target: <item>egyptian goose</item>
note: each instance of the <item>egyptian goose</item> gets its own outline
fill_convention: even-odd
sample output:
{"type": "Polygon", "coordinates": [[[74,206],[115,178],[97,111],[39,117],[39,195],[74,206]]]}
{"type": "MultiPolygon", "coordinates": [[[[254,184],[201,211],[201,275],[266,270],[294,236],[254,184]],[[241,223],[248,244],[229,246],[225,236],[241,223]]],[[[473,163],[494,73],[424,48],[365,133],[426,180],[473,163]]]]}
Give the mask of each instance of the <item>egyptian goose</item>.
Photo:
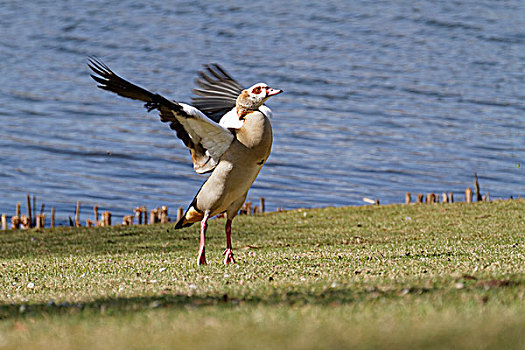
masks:
{"type": "Polygon", "coordinates": [[[272,130],[269,118],[272,112],[264,103],[269,97],[279,94],[282,90],[274,89],[263,83],[256,84],[245,90],[227,72],[217,64],[207,65],[196,81],[199,87],[193,91],[197,96],[192,99],[193,106],[167,99],[160,95],[146,90],[123,79],[97,58],[90,58],[88,66],[96,75],[90,75],[98,84],[99,88],[113,92],[121,96],[143,101],[148,111],[158,110],[162,122],[169,123],[170,127],[189,149],[195,171],[200,174],[211,172],[182,217],[175,225],[176,229],[189,226],[200,221],[200,244],[197,262],[199,266],[206,264],[205,251],[205,237],[208,219],[218,214],[226,213],[225,233],[226,237],[225,264],[235,263],[231,241],[231,223],[246,199],[247,193],[270,154],[272,143],[272,130]]]}

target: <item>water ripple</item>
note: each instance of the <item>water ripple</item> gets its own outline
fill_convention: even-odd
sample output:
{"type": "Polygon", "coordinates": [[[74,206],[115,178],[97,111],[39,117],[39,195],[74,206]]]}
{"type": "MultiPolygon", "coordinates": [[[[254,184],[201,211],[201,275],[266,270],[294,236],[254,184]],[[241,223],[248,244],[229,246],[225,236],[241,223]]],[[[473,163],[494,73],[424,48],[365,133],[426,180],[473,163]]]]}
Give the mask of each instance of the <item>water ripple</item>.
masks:
{"type": "MultiPolygon", "coordinates": [[[[402,202],[405,192],[452,191],[460,194],[472,182],[472,172],[477,171],[484,191],[489,191],[492,198],[525,195],[524,150],[525,36],[521,1],[460,1],[364,2],[360,1],[239,3],[232,1],[213,3],[191,2],[134,1],[73,3],[29,0],[22,2],[8,2],[2,8],[0,126],[0,211],[11,213],[27,193],[34,193],[49,206],[55,205],[63,223],[73,212],[76,200],[110,209],[118,219],[136,205],[154,207],[163,204],[186,206],[205,178],[194,173],[186,149],[154,113],[146,114],[140,103],[113,96],[95,88],[85,63],[88,55],[98,55],[121,74],[140,85],[182,101],[189,101],[196,73],[204,63],[220,62],[245,85],[262,80],[284,89],[286,93],[268,102],[274,111],[273,125],[275,140],[272,155],[249,194],[249,201],[265,195],[269,209],[361,204],[361,197],[379,198],[382,203],[402,202]]],[[[82,210],[83,219],[90,215],[90,210],[82,210]]]]}

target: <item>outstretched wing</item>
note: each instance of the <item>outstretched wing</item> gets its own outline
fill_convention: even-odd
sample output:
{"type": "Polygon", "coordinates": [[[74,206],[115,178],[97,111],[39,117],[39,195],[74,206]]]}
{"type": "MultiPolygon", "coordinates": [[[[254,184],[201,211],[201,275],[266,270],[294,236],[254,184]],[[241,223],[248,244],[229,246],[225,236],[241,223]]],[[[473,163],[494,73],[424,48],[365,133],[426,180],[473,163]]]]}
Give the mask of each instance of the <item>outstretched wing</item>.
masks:
{"type": "Polygon", "coordinates": [[[213,121],[196,108],[176,101],[171,101],[156,93],[151,92],[129,82],[117,75],[101,61],[95,58],[90,58],[88,66],[97,75],[91,74],[92,78],[99,83],[98,87],[115,93],[121,96],[146,102],[144,106],[150,111],[154,109],[158,110],[162,122],[168,123],[171,128],[190,150],[194,168],[197,173],[205,173],[214,169],[223,153],[227,150],[234,138],[232,132],[213,121]]]}
{"type": "Polygon", "coordinates": [[[192,97],[192,105],[196,107],[214,121],[219,122],[222,116],[236,106],[236,100],[243,89],[241,85],[234,79],[218,64],[204,65],[204,70],[199,73],[200,77],[196,79],[197,88],[192,91],[198,96],[192,97]]]}

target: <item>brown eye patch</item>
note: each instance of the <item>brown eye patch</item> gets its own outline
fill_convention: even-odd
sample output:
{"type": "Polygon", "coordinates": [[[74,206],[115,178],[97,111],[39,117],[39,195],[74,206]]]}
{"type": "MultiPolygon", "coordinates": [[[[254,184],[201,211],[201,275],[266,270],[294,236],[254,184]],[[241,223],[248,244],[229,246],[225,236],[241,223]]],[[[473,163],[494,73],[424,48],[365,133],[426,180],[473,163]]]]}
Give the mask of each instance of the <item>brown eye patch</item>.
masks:
{"type": "Polygon", "coordinates": [[[256,86],[253,90],[252,88],[252,92],[253,94],[257,94],[261,93],[261,88],[259,85],[257,88],[256,86]]]}

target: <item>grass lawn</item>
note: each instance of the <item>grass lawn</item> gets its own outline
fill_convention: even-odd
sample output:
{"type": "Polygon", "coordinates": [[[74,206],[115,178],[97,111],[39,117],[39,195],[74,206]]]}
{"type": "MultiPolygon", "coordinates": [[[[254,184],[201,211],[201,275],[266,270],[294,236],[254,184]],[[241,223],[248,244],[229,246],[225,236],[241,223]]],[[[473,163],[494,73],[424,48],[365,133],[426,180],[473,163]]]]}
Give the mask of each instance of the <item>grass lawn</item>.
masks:
{"type": "Polygon", "coordinates": [[[224,218],[210,221],[207,245],[208,266],[197,267],[198,225],[175,232],[171,225],[94,228],[61,228],[32,231],[0,232],[0,349],[128,349],[203,348],[298,349],[345,348],[380,349],[525,349],[525,200],[469,204],[395,205],[298,210],[253,217],[238,217],[233,224],[233,242],[237,265],[223,266],[222,252],[225,245],[224,218]]]}

